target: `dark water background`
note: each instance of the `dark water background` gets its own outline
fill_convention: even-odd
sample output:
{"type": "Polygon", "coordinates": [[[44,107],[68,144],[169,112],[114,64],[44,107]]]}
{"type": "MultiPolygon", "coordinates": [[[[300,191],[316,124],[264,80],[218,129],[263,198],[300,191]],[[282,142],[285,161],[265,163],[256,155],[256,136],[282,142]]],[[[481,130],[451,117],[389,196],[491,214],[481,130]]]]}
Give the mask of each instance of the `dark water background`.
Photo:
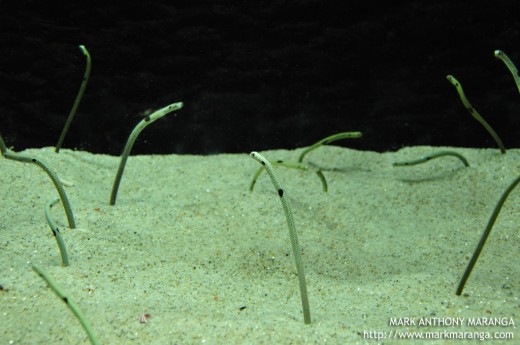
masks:
{"type": "Polygon", "coordinates": [[[363,139],[341,141],[337,144],[364,150],[388,151],[411,145],[443,145],[473,147],[497,147],[491,138],[463,107],[454,88],[445,78],[451,73],[461,82],[470,101],[502,137],[506,147],[520,147],[520,96],[508,69],[492,55],[495,49],[503,49],[520,67],[520,24],[516,1],[329,1],[325,0],[223,1],[28,1],[0,0],[0,131],[8,144],[16,150],[55,145],[80,85],[85,66],[79,44],[86,45],[92,56],[92,75],[87,90],[63,147],[119,155],[127,136],[146,111],[178,101],[185,102],[185,108],[158,121],[143,131],[131,153],[185,153],[208,154],[306,146],[330,134],[345,131],[363,131],[363,139]]]}

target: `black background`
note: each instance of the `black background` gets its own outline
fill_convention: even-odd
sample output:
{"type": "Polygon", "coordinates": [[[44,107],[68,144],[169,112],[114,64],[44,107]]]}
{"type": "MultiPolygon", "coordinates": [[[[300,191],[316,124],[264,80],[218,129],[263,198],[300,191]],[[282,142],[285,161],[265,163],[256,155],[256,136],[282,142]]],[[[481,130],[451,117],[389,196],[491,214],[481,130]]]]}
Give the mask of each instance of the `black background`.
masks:
{"type": "Polygon", "coordinates": [[[144,130],[131,153],[183,153],[206,154],[307,146],[328,135],[344,131],[363,131],[364,138],[341,141],[336,144],[364,150],[388,151],[411,145],[443,145],[469,147],[497,147],[492,139],[462,106],[455,89],[445,78],[452,73],[462,84],[470,102],[488,121],[502,138],[506,147],[520,147],[520,96],[510,73],[502,62],[494,58],[493,51],[500,48],[520,67],[520,25],[517,1],[333,1],[321,0],[233,1],[0,1],[0,130],[7,144],[17,150],[55,145],[80,85],[86,61],[77,45],[86,45],[92,57],[92,74],[84,98],[62,147],[119,155],[130,132],[146,111],[179,101],[186,103],[183,110],[166,116],[144,130]]]}

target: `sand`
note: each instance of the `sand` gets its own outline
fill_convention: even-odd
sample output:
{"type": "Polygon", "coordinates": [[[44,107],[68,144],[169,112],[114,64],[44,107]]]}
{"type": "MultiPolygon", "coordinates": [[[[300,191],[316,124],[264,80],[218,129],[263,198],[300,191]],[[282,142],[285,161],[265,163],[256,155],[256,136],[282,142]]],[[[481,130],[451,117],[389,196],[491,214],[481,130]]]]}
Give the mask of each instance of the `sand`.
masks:
{"type": "MultiPolygon", "coordinates": [[[[452,331],[466,337],[488,333],[492,336],[518,336],[516,324],[520,322],[519,222],[520,188],[513,191],[501,212],[462,297],[455,295],[456,286],[491,214],[504,189],[520,174],[520,150],[515,149],[502,156],[497,149],[410,147],[387,153],[365,152],[330,146],[317,149],[306,157],[305,165],[322,168],[330,189],[324,193],[319,178],[311,172],[279,167],[275,168],[292,205],[307,278],[313,324],[304,325],[294,260],[291,250],[286,219],[278,197],[266,173],[260,176],[253,192],[247,191],[252,177],[260,165],[245,153],[208,156],[176,155],[131,156],[128,160],[115,206],[107,205],[120,157],[65,150],[56,155],[50,147],[19,152],[46,161],[64,181],[78,227],[70,230],[61,203],[53,207],[52,213],[61,230],[70,257],[71,267],[62,267],[60,253],[44,216],[44,205],[58,196],[48,176],[38,167],[1,158],[0,271],[0,344],[89,344],[88,338],[75,316],[30,267],[34,263],[46,270],[85,314],[100,344],[311,344],[476,343],[476,340],[431,340],[409,341],[393,339],[414,332],[443,336],[452,331]],[[448,149],[466,156],[471,166],[466,169],[457,158],[444,157],[416,166],[394,168],[393,163],[448,149]],[[496,326],[472,325],[490,319],[508,325],[496,326]],[[152,318],[140,324],[138,316],[149,312],[152,318]],[[443,322],[434,326],[419,325],[419,321],[443,322]]],[[[302,149],[294,151],[276,150],[261,153],[269,159],[295,161],[302,149]]]]}

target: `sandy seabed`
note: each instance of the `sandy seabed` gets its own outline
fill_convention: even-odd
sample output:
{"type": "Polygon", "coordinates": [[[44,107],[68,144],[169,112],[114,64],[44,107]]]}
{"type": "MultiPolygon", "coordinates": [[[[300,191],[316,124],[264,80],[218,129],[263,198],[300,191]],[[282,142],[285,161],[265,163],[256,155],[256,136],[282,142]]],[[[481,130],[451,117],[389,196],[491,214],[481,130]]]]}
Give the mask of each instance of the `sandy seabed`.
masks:
{"type": "MultiPolygon", "coordinates": [[[[514,149],[502,156],[497,149],[407,147],[396,152],[372,153],[330,146],[317,149],[306,157],[305,164],[322,169],[330,189],[323,193],[320,180],[314,173],[280,167],[275,168],[292,205],[306,273],[313,324],[304,325],[294,260],[291,250],[285,215],[267,173],[260,176],[253,192],[247,191],[252,178],[260,165],[246,154],[225,154],[210,156],[174,155],[131,156],[128,160],[115,206],[107,205],[120,158],[63,149],[58,155],[50,148],[25,150],[19,154],[36,157],[50,165],[65,183],[78,228],[70,229],[60,203],[51,210],[60,228],[70,256],[71,267],[62,267],[59,250],[44,216],[44,206],[58,195],[48,176],[36,166],[0,158],[1,183],[0,246],[0,344],[89,344],[88,337],[73,314],[32,269],[31,264],[42,266],[81,308],[101,344],[389,344],[397,343],[444,344],[478,343],[476,339],[412,340],[397,340],[410,332],[447,337],[450,332],[467,337],[487,332],[492,336],[519,336],[516,324],[520,324],[520,230],[520,188],[513,191],[504,206],[462,296],[455,296],[455,288],[501,194],[520,173],[520,150],[514,149]],[[415,159],[448,148],[464,155],[471,165],[467,168],[455,157],[443,157],[417,166],[393,167],[392,162],[415,159]],[[508,320],[508,325],[486,326],[467,323],[485,318],[508,320]],[[431,326],[418,325],[420,318],[445,322],[431,326]],[[140,324],[138,316],[149,312],[152,318],[140,324]],[[463,319],[459,325],[448,324],[463,319]]],[[[296,161],[301,150],[271,150],[261,153],[270,160],[296,161]]],[[[491,339],[485,343],[514,343],[491,339]]]]}

